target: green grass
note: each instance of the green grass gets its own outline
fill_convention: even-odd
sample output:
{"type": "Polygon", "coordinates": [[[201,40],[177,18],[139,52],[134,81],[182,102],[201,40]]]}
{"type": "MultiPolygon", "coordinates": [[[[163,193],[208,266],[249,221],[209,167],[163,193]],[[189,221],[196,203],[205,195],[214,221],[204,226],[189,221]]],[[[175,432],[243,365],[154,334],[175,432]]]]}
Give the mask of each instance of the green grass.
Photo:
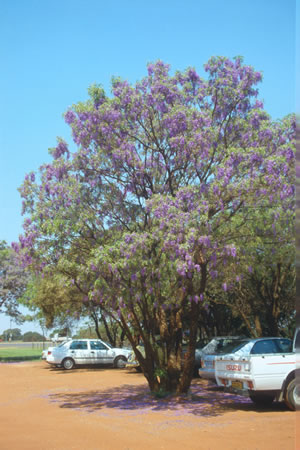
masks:
{"type": "Polygon", "coordinates": [[[41,359],[41,357],[42,349],[30,348],[7,347],[7,348],[3,347],[5,348],[0,348],[0,362],[21,361],[36,360],[41,359]]]}

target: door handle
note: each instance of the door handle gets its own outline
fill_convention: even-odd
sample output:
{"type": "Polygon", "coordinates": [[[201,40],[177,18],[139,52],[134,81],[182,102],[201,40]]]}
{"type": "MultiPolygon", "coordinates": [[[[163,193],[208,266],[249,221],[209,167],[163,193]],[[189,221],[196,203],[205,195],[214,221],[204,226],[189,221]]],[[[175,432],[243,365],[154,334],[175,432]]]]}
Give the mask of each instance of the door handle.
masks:
{"type": "Polygon", "coordinates": [[[91,353],[96,353],[93,351],[91,351],[91,353]]]}

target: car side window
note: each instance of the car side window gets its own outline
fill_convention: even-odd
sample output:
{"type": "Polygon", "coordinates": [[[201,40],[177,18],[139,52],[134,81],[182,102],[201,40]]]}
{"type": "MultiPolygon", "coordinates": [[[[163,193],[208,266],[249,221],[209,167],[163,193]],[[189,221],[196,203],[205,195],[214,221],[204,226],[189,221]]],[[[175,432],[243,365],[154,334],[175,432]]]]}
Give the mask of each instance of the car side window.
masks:
{"type": "Polygon", "coordinates": [[[283,339],[277,339],[276,341],[276,345],[277,343],[279,353],[288,353],[292,352],[292,342],[291,340],[286,338],[281,338],[283,339]]]}
{"type": "Polygon", "coordinates": [[[90,346],[92,350],[107,350],[107,347],[100,341],[90,341],[90,346]]]}
{"type": "Polygon", "coordinates": [[[276,345],[274,341],[270,339],[271,340],[262,340],[255,343],[251,351],[251,354],[263,354],[274,353],[278,353],[278,350],[276,345]]]}
{"type": "Polygon", "coordinates": [[[87,341],[73,341],[70,346],[70,349],[74,349],[72,350],[79,349],[87,349],[87,341]]]}

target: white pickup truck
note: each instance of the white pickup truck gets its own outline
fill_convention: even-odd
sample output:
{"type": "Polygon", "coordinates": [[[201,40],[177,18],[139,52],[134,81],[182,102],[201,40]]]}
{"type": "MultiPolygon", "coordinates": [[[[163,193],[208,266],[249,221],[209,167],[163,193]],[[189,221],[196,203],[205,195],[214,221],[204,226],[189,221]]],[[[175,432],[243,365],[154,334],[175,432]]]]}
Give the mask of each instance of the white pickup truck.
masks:
{"type": "MultiPolygon", "coordinates": [[[[223,386],[225,391],[250,397],[253,402],[259,405],[264,405],[271,404],[273,400],[284,401],[291,410],[299,409],[300,405],[300,391],[299,380],[296,379],[296,348],[299,353],[299,346],[300,334],[298,328],[295,334],[293,345],[289,339],[279,338],[260,338],[251,340],[238,351],[233,354],[229,354],[216,357],[215,366],[216,381],[219,386],[223,386]]],[[[297,363],[299,369],[299,360],[297,363]]]]}

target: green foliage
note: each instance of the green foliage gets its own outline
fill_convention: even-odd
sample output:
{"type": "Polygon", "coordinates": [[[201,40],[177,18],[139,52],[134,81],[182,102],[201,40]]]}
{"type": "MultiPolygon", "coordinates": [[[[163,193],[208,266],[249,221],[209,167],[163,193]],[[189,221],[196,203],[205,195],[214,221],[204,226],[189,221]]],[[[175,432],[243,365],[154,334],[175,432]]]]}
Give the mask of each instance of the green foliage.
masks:
{"type": "Polygon", "coordinates": [[[79,339],[77,338],[86,339],[93,338],[97,339],[98,337],[94,327],[90,326],[82,327],[73,335],[73,338],[79,339]]]}
{"type": "Polygon", "coordinates": [[[152,394],[155,398],[160,399],[166,398],[167,397],[171,395],[171,392],[164,389],[164,388],[161,387],[157,390],[152,392],[152,394]]]}
{"type": "Polygon", "coordinates": [[[21,340],[22,338],[22,334],[20,329],[18,328],[14,328],[12,329],[8,329],[3,331],[2,335],[6,341],[13,340],[11,341],[21,340]]]}
{"type": "Polygon", "coordinates": [[[45,318],[45,324],[46,328],[52,328],[56,321],[60,321],[61,323],[68,322],[68,320],[76,321],[80,316],[83,309],[82,302],[83,294],[79,292],[77,288],[65,280],[67,278],[60,272],[56,271],[43,277],[33,277],[27,287],[26,291],[22,297],[22,303],[33,310],[40,310],[43,318],[45,318]]]}
{"type": "Polygon", "coordinates": [[[105,92],[103,88],[100,84],[94,83],[88,89],[88,93],[91,98],[91,99],[93,102],[93,104],[99,105],[99,104],[104,102],[106,98],[106,96],[105,92]]]}
{"type": "Polygon", "coordinates": [[[18,301],[24,293],[28,280],[28,276],[18,263],[17,256],[13,250],[7,245],[5,241],[0,241],[0,312],[13,317],[15,321],[20,323],[24,320],[18,309],[18,301]]]}
{"type": "Polygon", "coordinates": [[[39,333],[37,332],[33,332],[29,331],[29,332],[24,333],[22,339],[25,342],[41,342],[46,341],[46,338],[39,333]]]}
{"type": "Polygon", "coordinates": [[[166,369],[162,368],[156,368],[154,372],[154,374],[155,376],[160,378],[161,379],[165,378],[167,377],[167,373],[166,369]]]}
{"type": "MultiPolygon", "coordinates": [[[[261,208],[249,208],[245,212],[247,216],[247,233],[241,240],[243,250],[239,257],[239,263],[242,268],[236,279],[236,283],[232,284],[229,291],[225,292],[212,283],[208,286],[208,294],[210,301],[216,305],[226,305],[231,311],[233,316],[242,320],[247,329],[247,333],[254,337],[262,336],[293,335],[295,312],[295,290],[296,282],[295,259],[294,230],[294,212],[283,203],[281,208],[272,208],[267,205],[261,208]]],[[[224,279],[229,278],[226,274],[234,272],[234,267],[229,263],[224,269],[224,279]]]]}

